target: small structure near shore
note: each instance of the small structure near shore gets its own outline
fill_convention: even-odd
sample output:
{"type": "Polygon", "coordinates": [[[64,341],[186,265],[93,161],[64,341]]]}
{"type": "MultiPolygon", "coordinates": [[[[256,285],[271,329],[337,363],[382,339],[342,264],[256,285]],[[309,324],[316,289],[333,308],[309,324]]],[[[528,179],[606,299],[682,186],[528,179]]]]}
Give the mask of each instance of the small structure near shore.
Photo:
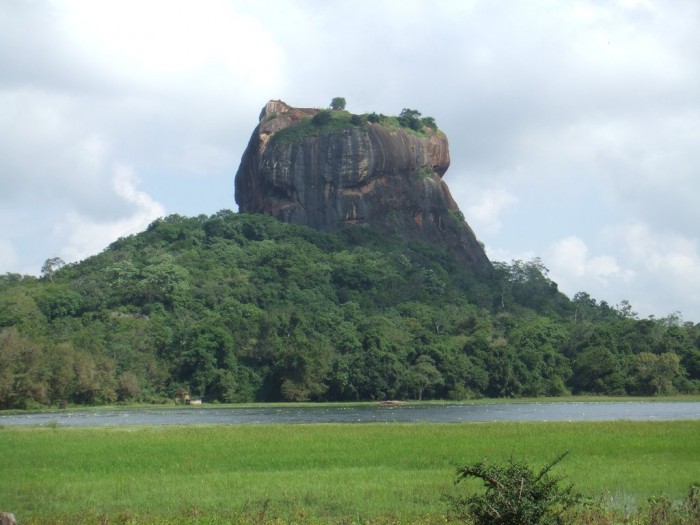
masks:
{"type": "Polygon", "coordinates": [[[190,404],[191,401],[189,391],[183,388],[179,388],[175,393],[175,404],[190,404]]]}
{"type": "Polygon", "coordinates": [[[396,400],[386,400],[380,402],[380,406],[389,406],[387,407],[404,405],[408,404],[404,401],[396,400]]]}

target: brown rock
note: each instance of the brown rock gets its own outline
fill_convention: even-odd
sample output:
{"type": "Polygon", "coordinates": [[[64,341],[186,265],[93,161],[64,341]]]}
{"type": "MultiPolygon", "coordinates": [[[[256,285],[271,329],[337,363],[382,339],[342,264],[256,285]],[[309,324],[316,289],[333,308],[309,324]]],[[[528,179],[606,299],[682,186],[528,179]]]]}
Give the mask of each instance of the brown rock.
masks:
{"type": "Polygon", "coordinates": [[[17,522],[15,517],[14,514],[7,512],[0,512],[0,525],[17,525],[17,522]]]}
{"type": "Polygon", "coordinates": [[[441,246],[478,273],[488,273],[492,268],[487,256],[459,210],[442,178],[450,164],[448,141],[443,133],[425,127],[420,134],[403,128],[368,122],[335,126],[315,126],[308,120],[320,110],[293,108],[280,101],[270,101],[263,110],[240,164],[235,181],[237,202],[242,213],[266,213],[280,220],[331,232],[349,225],[369,226],[385,235],[396,235],[408,240],[421,240],[441,246]]]}

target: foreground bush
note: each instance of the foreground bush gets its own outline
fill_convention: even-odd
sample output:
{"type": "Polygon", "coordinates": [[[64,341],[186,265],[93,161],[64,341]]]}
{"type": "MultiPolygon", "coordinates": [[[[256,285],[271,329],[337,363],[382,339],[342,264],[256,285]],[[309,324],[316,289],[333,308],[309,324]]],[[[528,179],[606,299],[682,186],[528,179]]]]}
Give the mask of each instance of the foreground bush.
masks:
{"type": "Polygon", "coordinates": [[[566,512],[580,502],[580,495],[574,492],[572,484],[565,487],[560,486],[561,478],[550,476],[549,471],[568,454],[564,453],[553,460],[538,472],[534,472],[529,466],[512,458],[504,465],[489,465],[485,460],[458,468],[456,484],[468,478],[476,478],[482,480],[485,487],[484,494],[474,494],[464,497],[447,497],[457,518],[467,523],[478,525],[564,525],[566,512]]]}
{"type": "Polygon", "coordinates": [[[482,480],[485,490],[481,493],[459,497],[445,496],[452,512],[452,519],[473,525],[694,525],[700,525],[700,486],[692,483],[684,500],[677,503],[664,494],[648,498],[646,504],[631,512],[608,508],[601,502],[583,501],[583,497],[573,489],[573,484],[561,486],[562,478],[551,476],[549,471],[569,453],[563,453],[536,473],[526,464],[510,458],[505,465],[494,464],[490,465],[484,460],[458,468],[455,485],[469,478],[482,480]]]}
{"type": "Polygon", "coordinates": [[[648,498],[646,504],[631,511],[624,509],[610,509],[599,502],[587,504],[578,514],[572,525],[696,525],[700,524],[700,487],[696,485],[691,485],[684,500],[679,502],[673,500],[664,494],[648,498]]]}

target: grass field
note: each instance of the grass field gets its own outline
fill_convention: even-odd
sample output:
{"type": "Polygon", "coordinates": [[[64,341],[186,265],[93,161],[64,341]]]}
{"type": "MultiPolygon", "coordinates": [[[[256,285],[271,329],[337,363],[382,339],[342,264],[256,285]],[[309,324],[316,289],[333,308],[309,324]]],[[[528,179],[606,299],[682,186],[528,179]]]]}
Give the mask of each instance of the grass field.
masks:
{"type": "Polygon", "coordinates": [[[663,492],[675,499],[683,498],[690,484],[700,482],[700,421],[657,422],[296,425],[170,427],[81,429],[77,428],[0,428],[0,509],[14,512],[22,523],[221,523],[255,521],[354,523],[371,522],[444,522],[446,507],[440,495],[469,489],[466,485],[453,486],[454,466],[485,458],[493,462],[507,459],[511,454],[539,468],[565,449],[571,453],[555,470],[586,495],[618,507],[633,506],[663,492]]]}

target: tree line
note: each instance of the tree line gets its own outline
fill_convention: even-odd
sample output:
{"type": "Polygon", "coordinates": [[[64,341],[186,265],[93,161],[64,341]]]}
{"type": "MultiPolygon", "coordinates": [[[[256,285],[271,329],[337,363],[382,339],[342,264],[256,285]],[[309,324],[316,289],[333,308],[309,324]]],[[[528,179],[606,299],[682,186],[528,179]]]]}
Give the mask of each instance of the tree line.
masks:
{"type": "Polygon", "coordinates": [[[564,394],[653,395],[700,392],[700,327],[675,314],[659,319],[639,319],[625,300],[615,307],[581,292],[570,299],[560,292],[540,260],[495,263],[492,276],[478,278],[434,245],[383,238],[368,228],[352,227],[330,234],[276,221],[271,217],[222,211],[214,215],[188,218],[174,215],[155,221],[143,233],[118,240],[99,254],[76,264],[62,265],[60,259],[49,259],[40,278],[9,273],[0,277],[0,408],[29,408],[67,403],[168,402],[181,387],[210,402],[418,399],[462,399],[482,397],[555,396],[564,394]]]}

